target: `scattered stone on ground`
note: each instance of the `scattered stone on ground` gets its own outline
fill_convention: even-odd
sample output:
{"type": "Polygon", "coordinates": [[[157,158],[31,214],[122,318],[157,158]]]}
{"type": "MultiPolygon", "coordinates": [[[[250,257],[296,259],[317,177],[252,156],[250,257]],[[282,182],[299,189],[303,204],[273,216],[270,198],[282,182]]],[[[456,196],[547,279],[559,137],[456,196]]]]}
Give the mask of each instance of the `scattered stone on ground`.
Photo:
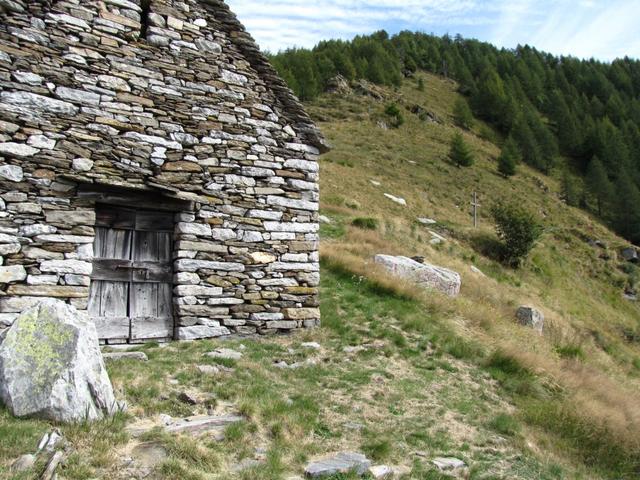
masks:
{"type": "Polygon", "coordinates": [[[305,471],[306,476],[313,478],[319,478],[339,474],[355,473],[362,476],[367,472],[371,465],[371,461],[364,455],[360,453],[348,452],[341,452],[332,456],[317,460],[310,463],[306,466],[305,471]]]}
{"type": "Polygon", "coordinates": [[[16,460],[13,463],[10,468],[12,472],[22,472],[30,469],[35,466],[36,460],[36,456],[32,454],[26,454],[21,456],[16,460]]]}
{"type": "Polygon", "coordinates": [[[640,262],[640,258],[638,254],[638,250],[633,247],[630,247],[622,249],[620,253],[622,258],[626,261],[634,263],[636,263],[640,262]]]}
{"type": "Polygon", "coordinates": [[[211,352],[204,354],[208,357],[218,359],[239,360],[243,355],[242,353],[232,349],[224,348],[219,348],[211,352]]]}
{"type": "Polygon", "coordinates": [[[304,367],[317,365],[318,361],[315,359],[307,359],[307,360],[290,364],[282,360],[274,362],[274,367],[282,369],[298,369],[304,367]]]}
{"type": "Polygon", "coordinates": [[[371,184],[377,187],[381,186],[381,182],[374,180],[370,180],[371,184]]]}
{"type": "Polygon", "coordinates": [[[429,218],[418,218],[417,221],[422,224],[425,225],[433,225],[437,224],[437,221],[429,218]]]}
{"type": "Polygon", "coordinates": [[[395,196],[387,193],[385,193],[384,196],[390,200],[398,204],[403,206],[407,206],[407,203],[405,199],[400,197],[395,196]]]}
{"type": "Polygon", "coordinates": [[[208,375],[214,375],[220,373],[220,368],[216,366],[210,365],[199,365],[195,368],[197,368],[199,372],[208,375]]]}
{"type": "Polygon", "coordinates": [[[607,249],[608,247],[607,243],[604,242],[598,239],[590,239],[589,241],[588,239],[588,244],[593,247],[597,247],[603,249],[607,249]]]}
{"type": "MultiPolygon", "coordinates": [[[[117,351],[128,351],[140,349],[144,345],[138,344],[112,344],[102,347],[102,350],[106,352],[117,351]]],[[[170,343],[162,343],[158,345],[161,348],[163,348],[170,345],[170,343]]]]}
{"type": "Polygon", "coordinates": [[[42,451],[49,452],[53,452],[57,446],[63,442],[63,438],[58,430],[54,430],[49,433],[45,433],[41,439],[38,445],[37,449],[37,453],[42,451]]]}
{"type": "Polygon", "coordinates": [[[541,334],[543,333],[544,325],[544,314],[539,310],[534,307],[530,306],[522,306],[518,308],[516,313],[516,317],[521,325],[533,328],[536,331],[541,334]]]}
{"type": "Polygon", "coordinates": [[[158,418],[155,421],[151,419],[146,419],[127,426],[127,430],[132,437],[138,437],[158,427],[163,427],[166,432],[175,434],[182,433],[194,435],[198,435],[212,431],[222,429],[230,425],[244,420],[244,418],[237,415],[229,414],[227,415],[201,415],[177,419],[170,418],[170,422],[163,421],[158,418]]]}
{"type": "Polygon", "coordinates": [[[386,465],[376,465],[378,466],[373,466],[369,468],[369,473],[374,479],[379,480],[383,479],[385,480],[393,478],[395,474],[393,468],[386,465]]]}
{"type": "Polygon", "coordinates": [[[301,347],[310,349],[317,350],[321,349],[321,345],[319,343],[315,342],[305,342],[301,344],[301,347]]]}
{"type": "Polygon", "coordinates": [[[432,460],[433,465],[435,465],[439,470],[444,471],[453,470],[463,468],[467,465],[463,461],[456,458],[448,457],[439,457],[432,460]]]}
{"type": "Polygon", "coordinates": [[[147,355],[143,352],[136,351],[134,352],[129,352],[125,351],[123,352],[107,352],[103,353],[103,358],[107,361],[131,360],[142,361],[148,361],[147,355]]]}
{"type": "Polygon", "coordinates": [[[48,462],[44,472],[40,477],[40,480],[51,480],[57,478],[56,471],[57,468],[63,460],[64,454],[62,451],[56,451],[53,455],[48,462]]]}
{"type": "Polygon", "coordinates": [[[431,244],[434,245],[440,244],[446,242],[447,240],[446,238],[436,232],[429,230],[429,232],[432,237],[430,241],[431,244]]]}
{"type": "Polygon", "coordinates": [[[332,222],[332,220],[328,217],[324,215],[320,215],[319,217],[319,221],[322,223],[327,224],[331,224],[332,222]]]}
{"type": "Polygon", "coordinates": [[[343,425],[343,427],[348,430],[358,431],[362,431],[365,427],[363,424],[355,422],[348,422],[343,425]]]}
{"type": "Polygon", "coordinates": [[[428,264],[422,264],[403,256],[376,255],[375,262],[381,265],[389,271],[398,276],[410,280],[420,286],[437,290],[449,296],[454,297],[459,294],[461,286],[461,278],[458,273],[448,269],[428,264]]]}
{"type": "Polygon", "coordinates": [[[197,405],[201,403],[201,399],[199,395],[196,393],[189,391],[184,391],[179,394],[178,399],[179,400],[184,403],[190,405],[197,405]]]}
{"type": "Polygon", "coordinates": [[[471,265],[473,266],[470,266],[470,270],[474,273],[482,277],[486,277],[486,276],[480,269],[475,266],[471,265]]]}
{"type": "Polygon", "coordinates": [[[6,332],[0,345],[0,399],[15,417],[31,416],[61,422],[93,421],[115,413],[118,408],[100,350],[95,326],[84,313],[79,312],[72,306],[57,300],[45,299],[38,304],[23,311],[6,332]]]}

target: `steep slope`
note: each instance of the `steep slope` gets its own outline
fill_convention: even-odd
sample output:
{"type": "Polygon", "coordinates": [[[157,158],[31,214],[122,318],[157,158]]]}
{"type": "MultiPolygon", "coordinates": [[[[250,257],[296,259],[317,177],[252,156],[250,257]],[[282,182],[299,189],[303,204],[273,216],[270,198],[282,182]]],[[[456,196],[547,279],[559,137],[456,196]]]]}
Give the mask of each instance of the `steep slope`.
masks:
{"type": "Polygon", "coordinates": [[[324,212],[334,223],[325,227],[324,257],[358,271],[376,273],[370,262],[375,253],[397,253],[426,256],[427,261],[458,270],[464,278],[461,298],[454,302],[433,298],[427,301],[437,306],[462,335],[490,350],[498,348],[562,392],[540,403],[525,396],[519,399],[524,416],[560,441],[575,457],[593,464],[610,460],[595,457],[606,452],[580,438],[605,431],[609,446],[619,445],[627,473],[637,468],[639,420],[638,375],[640,364],[637,339],[639,306],[623,297],[624,289],[634,287],[636,268],[618,258],[617,251],[628,244],[583,212],[567,206],[561,199],[559,182],[521,165],[518,174],[508,181],[497,174],[496,134],[480,122],[463,136],[478,158],[475,166],[464,170],[453,166],[447,158],[453,131],[452,112],[457,93],[457,84],[435,76],[420,74],[397,91],[387,90],[383,101],[356,94],[326,95],[308,106],[335,148],[324,157],[322,167],[322,202],[324,212]],[[506,269],[485,255],[495,237],[487,212],[490,205],[506,201],[524,204],[544,220],[546,232],[525,266],[519,270],[506,269]],[[548,320],[542,339],[514,324],[514,312],[521,303],[540,306],[548,320]],[[399,129],[382,129],[378,124],[388,103],[402,105],[406,122],[399,129]],[[470,201],[475,190],[482,204],[480,228],[472,228],[470,201]],[[374,217],[380,222],[377,231],[364,231],[349,224],[357,217],[374,217]],[[407,111],[417,105],[434,114],[438,122],[425,122],[407,111]],[[577,412],[574,426],[553,424],[566,413],[564,407],[577,412]],[[444,244],[432,246],[429,228],[449,238],[444,244]],[[436,227],[425,227],[415,220],[421,216],[438,220],[436,227]],[[385,192],[407,200],[407,207],[396,204],[384,196],[385,192]],[[488,278],[472,273],[470,266],[476,265],[488,278]],[[555,411],[537,415],[550,402],[555,411]],[[588,240],[600,240],[607,248],[591,245],[588,240]],[[426,88],[422,91],[417,87],[420,76],[426,88]]]}

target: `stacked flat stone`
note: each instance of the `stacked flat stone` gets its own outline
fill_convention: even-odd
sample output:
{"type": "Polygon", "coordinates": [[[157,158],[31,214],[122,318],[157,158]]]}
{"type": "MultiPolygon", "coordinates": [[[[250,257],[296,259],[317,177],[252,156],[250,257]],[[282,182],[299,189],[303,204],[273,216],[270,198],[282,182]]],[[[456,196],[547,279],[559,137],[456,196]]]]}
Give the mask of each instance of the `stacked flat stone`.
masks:
{"type": "Polygon", "coordinates": [[[174,311],[177,339],[205,338],[232,332],[259,333],[315,326],[319,323],[318,296],[319,272],[318,241],[318,157],[327,147],[301,106],[224,3],[216,0],[152,0],[150,12],[143,12],[140,0],[76,0],[54,1],[0,0],[0,328],[10,325],[18,312],[46,297],[64,299],[80,310],[88,309],[95,231],[95,200],[77,194],[82,185],[124,188],[187,201],[191,207],[175,214],[174,311]]]}

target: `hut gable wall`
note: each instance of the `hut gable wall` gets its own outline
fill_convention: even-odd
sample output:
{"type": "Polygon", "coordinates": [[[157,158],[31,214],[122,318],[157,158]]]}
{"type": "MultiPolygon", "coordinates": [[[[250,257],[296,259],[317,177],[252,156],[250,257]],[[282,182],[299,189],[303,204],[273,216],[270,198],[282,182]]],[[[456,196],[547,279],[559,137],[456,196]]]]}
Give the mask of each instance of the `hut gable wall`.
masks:
{"type": "Polygon", "coordinates": [[[157,312],[148,312],[144,326],[121,323],[118,334],[111,332],[112,325],[99,325],[105,340],[114,343],[168,338],[195,339],[229,334],[264,332],[316,326],[319,321],[318,298],[318,156],[325,148],[321,135],[223,2],[216,0],[141,0],[38,1],[0,1],[0,291],[0,328],[9,326],[19,311],[47,296],[63,299],[95,316],[97,298],[111,295],[131,318],[130,298],[140,287],[135,281],[155,283],[157,267],[138,262],[133,251],[145,231],[153,231],[153,212],[162,212],[163,229],[171,218],[170,273],[171,328],[152,325],[157,312]],[[118,265],[117,280],[131,279],[126,291],[108,295],[95,289],[110,256],[104,247],[107,229],[132,229],[131,258],[118,265]],[[132,227],[104,223],[123,209],[135,212],[132,227]]]}

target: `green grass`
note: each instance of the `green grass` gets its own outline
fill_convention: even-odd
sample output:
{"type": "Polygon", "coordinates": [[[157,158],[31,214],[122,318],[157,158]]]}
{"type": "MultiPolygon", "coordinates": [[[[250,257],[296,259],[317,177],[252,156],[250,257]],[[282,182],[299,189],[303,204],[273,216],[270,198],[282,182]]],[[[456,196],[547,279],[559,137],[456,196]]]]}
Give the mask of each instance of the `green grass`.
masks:
{"type": "MultiPolygon", "coordinates": [[[[501,393],[481,368],[456,357],[470,357],[473,350],[455,344],[455,334],[441,321],[438,309],[426,309],[421,303],[343,270],[323,263],[322,310],[325,326],[320,330],[284,337],[243,341],[244,357],[235,364],[236,372],[211,377],[194,374],[193,365],[202,362],[204,353],[220,346],[213,341],[146,347],[149,362],[117,362],[108,366],[116,391],[129,402],[129,415],[91,425],[83,424],[61,428],[75,451],[61,470],[65,479],[114,478],[121,474],[117,450],[124,448],[129,440],[123,427],[137,418],[150,418],[166,409],[176,414],[203,412],[204,406],[178,407],[178,393],[187,387],[215,396],[216,408],[243,413],[247,419],[226,429],[224,441],[217,442],[207,436],[197,439],[154,431],[140,439],[163,446],[169,457],[154,469],[153,479],[283,479],[301,472],[310,459],[342,450],[362,451],[376,462],[405,465],[413,471],[407,479],[438,478],[428,459],[436,455],[451,455],[466,458],[481,457],[487,438],[495,438],[494,428],[488,426],[504,406],[494,400],[501,393]],[[267,451],[265,463],[237,474],[231,473],[231,465],[253,457],[257,448],[267,451]],[[271,367],[275,359],[296,360],[318,358],[317,365],[285,371],[271,367]],[[372,344],[376,341],[384,343],[355,355],[343,353],[344,346],[372,344]],[[299,344],[312,338],[323,345],[321,353],[300,348],[299,344]],[[350,421],[364,425],[362,431],[345,428],[350,421]],[[442,348],[438,343],[442,338],[457,346],[442,348]],[[428,452],[429,458],[415,457],[414,451],[428,452]],[[472,436],[459,429],[461,425],[471,426],[472,436]],[[397,332],[404,332],[400,343],[397,332]],[[447,354],[448,348],[459,355],[447,354]]],[[[24,452],[32,451],[41,434],[51,428],[47,422],[14,421],[5,411],[0,419],[3,466],[24,452]]],[[[528,479],[530,471],[544,472],[547,466],[518,445],[507,445],[510,463],[477,462],[477,478],[503,478],[528,479]]],[[[12,478],[5,467],[0,467],[0,478],[12,478]]],[[[223,346],[240,349],[239,341],[230,341],[223,346]]]]}
{"type": "Polygon", "coordinates": [[[374,230],[378,229],[379,223],[377,219],[368,217],[359,217],[352,220],[351,224],[356,227],[365,230],[374,230]]]}

